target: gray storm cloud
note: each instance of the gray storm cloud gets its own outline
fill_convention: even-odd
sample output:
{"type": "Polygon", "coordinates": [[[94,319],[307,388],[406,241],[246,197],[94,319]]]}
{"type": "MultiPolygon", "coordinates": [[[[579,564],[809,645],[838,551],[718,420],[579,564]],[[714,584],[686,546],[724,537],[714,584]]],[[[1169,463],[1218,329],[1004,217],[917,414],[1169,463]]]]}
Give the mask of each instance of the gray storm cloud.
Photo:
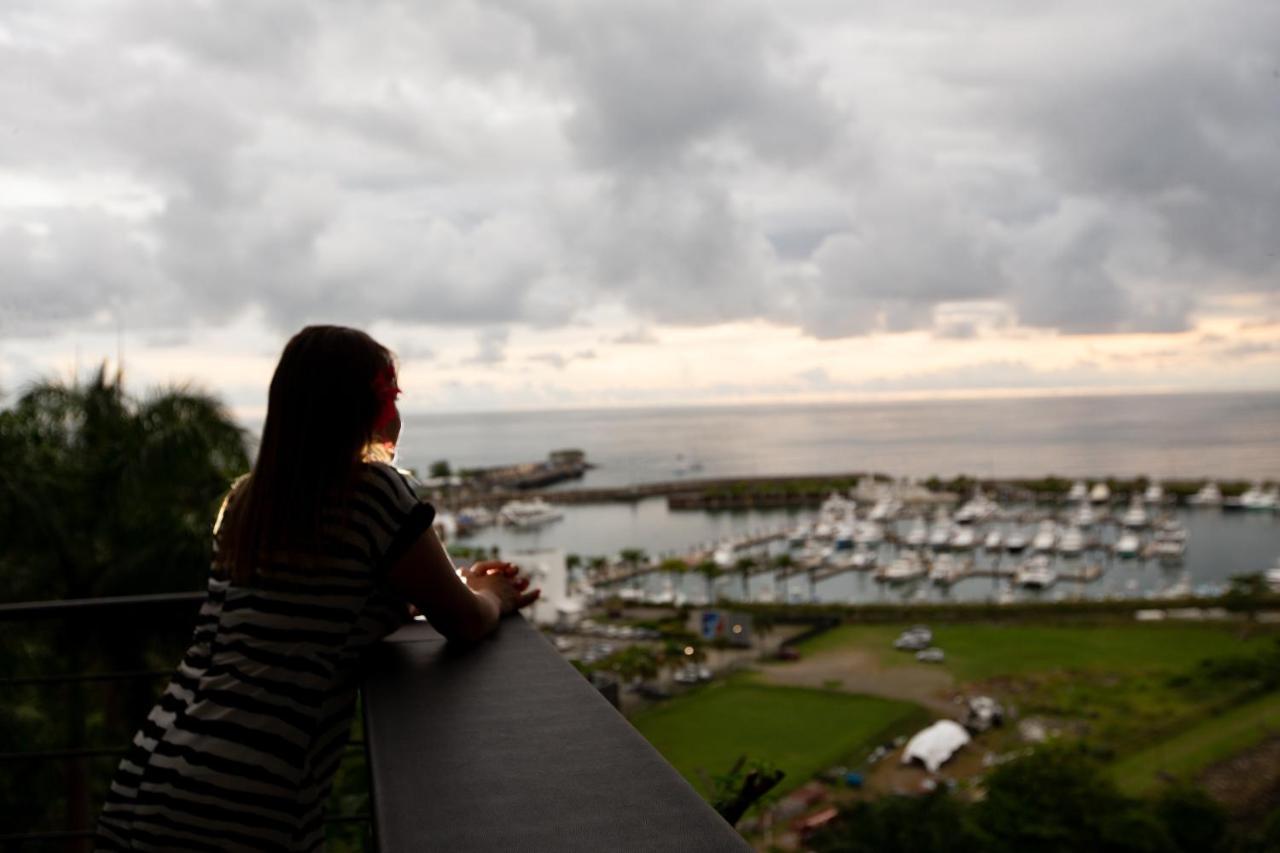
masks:
{"type": "Polygon", "coordinates": [[[641,330],[651,323],[695,325],[760,318],[824,338],[923,328],[949,338],[975,334],[965,323],[938,324],[939,306],[1001,302],[1019,324],[1078,334],[1186,329],[1203,299],[1228,293],[1275,293],[1280,277],[1275,238],[1280,232],[1280,7],[1269,0],[1242,0],[1173,10],[1161,3],[979,6],[961,13],[902,3],[865,13],[831,4],[482,2],[333,4],[273,0],[231,10],[220,3],[6,4],[0,16],[0,292],[0,334],[15,339],[113,314],[142,329],[220,323],[253,305],[284,329],[317,317],[437,323],[483,329],[477,359],[502,359],[501,324],[568,325],[602,304],[622,308],[641,330]]]}

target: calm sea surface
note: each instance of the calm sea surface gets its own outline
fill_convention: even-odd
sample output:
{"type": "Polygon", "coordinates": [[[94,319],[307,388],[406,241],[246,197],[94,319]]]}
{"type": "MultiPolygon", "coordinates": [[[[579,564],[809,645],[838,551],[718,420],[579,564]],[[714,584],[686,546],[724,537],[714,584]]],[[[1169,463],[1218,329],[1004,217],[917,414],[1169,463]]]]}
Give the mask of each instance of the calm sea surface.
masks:
{"type": "MultiPolygon", "coordinates": [[[[617,485],[691,477],[874,471],[910,478],[965,473],[987,477],[1145,475],[1160,478],[1280,479],[1280,394],[1224,394],[885,403],[811,406],[580,411],[407,417],[401,451],[403,463],[424,471],[433,460],[446,459],[456,468],[538,460],[555,448],[580,447],[598,467],[565,488],[617,485]]],[[[622,548],[640,547],[652,554],[684,551],[697,544],[753,530],[776,529],[813,516],[806,512],[671,512],[661,498],[630,504],[570,506],[563,520],[531,532],[497,527],[482,531],[467,544],[499,546],[507,556],[524,549],[553,547],[584,555],[615,554],[622,548]]],[[[1108,567],[1102,580],[1088,584],[1060,583],[1046,593],[1018,592],[1020,598],[1144,594],[1182,585],[1220,583],[1234,574],[1265,570],[1280,556],[1280,515],[1200,510],[1177,513],[1191,534],[1184,564],[1168,568],[1154,562],[1084,559],[1108,567]]],[[[998,594],[1003,582],[971,578],[944,592],[929,585],[885,587],[865,574],[850,572],[822,582],[815,591],[820,600],[847,601],[992,597],[998,594]]],[[[812,591],[802,576],[784,583],[764,574],[751,579],[751,595],[806,600],[812,591]]],[[[706,588],[700,576],[679,580],[679,589],[696,596],[706,588]]],[[[729,577],[716,582],[725,594],[740,595],[741,580],[729,577]]],[[[658,592],[668,580],[652,576],[643,582],[658,592]]]]}
{"type": "Polygon", "coordinates": [[[455,468],[540,460],[555,448],[580,447],[597,467],[579,485],[608,486],[692,476],[796,474],[873,470],[897,476],[926,477],[930,475],[1033,476],[1054,473],[1069,476],[1132,475],[1233,478],[1280,477],[1280,393],[1114,397],[1087,397],[795,406],[575,411],[406,417],[402,453],[405,463],[424,471],[432,460],[447,459],[455,468]]]}

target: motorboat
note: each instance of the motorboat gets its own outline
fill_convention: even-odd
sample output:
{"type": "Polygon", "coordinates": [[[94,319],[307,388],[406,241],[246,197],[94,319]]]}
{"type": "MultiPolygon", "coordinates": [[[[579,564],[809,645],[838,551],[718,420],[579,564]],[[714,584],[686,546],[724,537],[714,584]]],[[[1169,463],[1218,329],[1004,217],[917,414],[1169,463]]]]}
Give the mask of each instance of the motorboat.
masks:
{"type": "Polygon", "coordinates": [[[463,530],[491,526],[497,521],[497,517],[493,511],[483,506],[477,505],[459,509],[457,513],[457,519],[460,526],[463,530]]]}
{"type": "Polygon", "coordinates": [[[1071,515],[1070,520],[1071,524],[1082,529],[1086,529],[1093,526],[1098,520],[1098,516],[1094,509],[1088,502],[1082,501],[1071,515]]]}
{"type": "Polygon", "coordinates": [[[928,538],[928,529],[922,517],[917,517],[908,530],[904,538],[905,544],[910,547],[917,548],[924,546],[928,538]]]}
{"type": "Polygon", "coordinates": [[[836,550],[846,550],[853,548],[856,538],[857,524],[846,521],[836,525],[833,537],[833,545],[836,550]]]}
{"type": "Polygon", "coordinates": [[[1063,533],[1057,544],[1058,552],[1064,556],[1077,556],[1084,550],[1085,540],[1083,532],[1077,527],[1073,525],[1068,527],[1063,533]]]}
{"type": "Polygon", "coordinates": [[[1188,533],[1184,526],[1171,516],[1165,516],[1157,521],[1154,527],[1156,540],[1161,540],[1185,542],[1188,538],[1188,533]]]}
{"type": "Polygon", "coordinates": [[[917,579],[923,576],[926,570],[923,562],[918,553],[911,551],[906,551],[893,560],[893,562],[877,571],[875,576],[877,580],[892,584],[903,583],[917,579]]]}
{"type": "Polygon", "coordinates": [[[1220,507],[1223,502],[1223,497],[1219,488],[1215,482],[1208,482],[1195,493],[1195,494],[1188,498],[1188,504],[1192,506],[1203,507],[1220,507]]]}
{"type": "Polygon", "coordinates": [[[993,552],[1001,549],[1003,542],[1003,538],[999,529],[992,529],[986,535],[983,541],[983,549],[989,552],[993,552]]]}
{"type": "Polygon", "coordinates": [[[509,502],[503,506],[499,512],[499,518],[504,524],[520,528],[535,528],[562,519],[564,515],[562,511],[540,498],[535,498],[530,500],[518,500],[509,502]]]}
{"type": "Polygon", "coordinates": [[[1048,552],[1054,549],[1058,537],[1056,524],[1051,519],[1041,521],[1031,541],[1031,549],[1038,552],[1048,552]]]}
{"type": "Polygon", "coordinates": [[[931,548],[938,549],[946,548],[951,540],[953,524],[945,508],[937,507],[932,525],[929,530],[927,543],[931,548]]]}
{"type": "Polygon", "coordinates": [[[1093,503],[1106,503],[1110,501],[1111,497],[1111,493],[1109,488],[1105,482],[1100,482],[1093,485],[1089,493],[1089,500],[1093,503]]]}
{"type": "Polygon", "coordinates": [[[971,499],[961,506],[956,512],[954,521],[958,524],[966,524],[985,521],[992,517],[999,510],[999,506],[984,494],[980,489],[976,489],[971,499]]]}
{"type": "Polygon", "coordinates": [[[843,520],[856,510],[856,501],[850,498],[845,497],[833,491],[824,501],[820,507],[819,514],[825,520],[832,522],[843,520]]]}
{"type": "Polygon", "coordinates": [[[1157,559],[1163,563],[1176,563],[1181,562],[1185,554],[1186,544],[1184,540],[1166,539],[1156,539],[1149,545],[1147,553],[1149,557],[1157,559]]]}
{"type": "Polygon", "coordinates": [[[928,570],[929,579],[935,584],[945,586],[955,582],[963,572],[963,564],[950,553],[944,553],[934,559],[928,570]]]}
{"type": "Polygon", "coordinates": [[[1051,567],[1048,557],[1037,554],[1017,569],[1014,576],[1015,585],[1030,589],[1046,589],[1058,581],[1058,575],[1051,567]]]}
{"type": "Polygon", "coordinates": [[[1188,536],[1186,529],[1174,519],[1170,517],[1164,517],[1155,525],[1153,541],[1148,549],[1148,556],[1157,559],[1166,564],[1175,564],[1181,562],[1185,554],[1188,536]]]}
{"type": "Polygon", "coordinates": [[[787,538],[788,546],[792,548],[799,548],[804,546],[810,536],[811,528],[807,525],[801,525],[794,528],[788,533],[787,538]]]}
{"type": "Polygon", "coordinates": [[[867,570],[873,568],[876,564],[877,560],[877,556],[875,551],[863,545],[857,545],[854,549],[848,560],[850,568],[857,570],[867,570]]]}
{"type": "Polygon", "coordinates": [[[853,543],[863,545],[878,545],[884,541],[885,533],[883,525],[875,521],[865,520],[853,525],[853,543]]]}
{"type": "Polygon", "coordinates": [[[1240,508],[1249,511],[1271,511],[1280,510],[1280,491],[1273,487],[1269,490],[1264,491],[1260,486],[1254,486],[1242,493],[1239,498],[1240,508]]]}
{"type": "Polygon", "coordinates": [[[882,497],[875,503],[869,511],[867,516],[868,520],[878,522],[890,521],[896,517],[902,508],[902,502],[892,497],[882,497]]]}
{"type": "Polygon", "coordinates": [[[1125,530],[1120,535],[1112,547],[1115,555],[1121,558],[1133,558],[1138,556],[1141,547],[1141,541],[1137,534],[1131,530],[1125,530]]]}
{"type": "Polygon", "coordinates": [[[1271,591],[1276,592],[1280,592],[1280,558],[1277,558],[1275,565],[1264,573],[1264,578],[1271,591]]]}
{"type": "Polygon", "coordinates": [[[1005,539],[1005,549],[1010,553],[1019,554],[1028,547],[1030,540],[1026,533],[1022,529],[1016,528],[1009,533],[1005,539]]]}
{"type": "Polygon", "coordinates": [[[1164,491],[1161,485],[1156,482],[1152,482],[1146,488],[1143,495],[1143,501],[1149,505],[1160,505],[1164,500],[1164,491]]]}
{"type": "Polygon", "coordinates": [[[1088,495],[1088,485],[1082,480],[1077,480],[1072,485],[1067,494],[1067,500],[1070,502],[1077,502],[1086,500],[1088,495]]]}
{"type": "Polygon", "coordinates": [[[951,548],[957,550],[970,550],[976,546],[976,534],[972,526],[966,525],[960,525],[956,527],[949,543],[951,548]]]}
{"type": "Polygon", "coordinates": [[[1136,496],[1131,500],[1129,507],[1122,516],[1120,521],[1124,527],[1136,529],[1146,527],[1149,523],[1149,517],[1140,498],[1136,496]]]}

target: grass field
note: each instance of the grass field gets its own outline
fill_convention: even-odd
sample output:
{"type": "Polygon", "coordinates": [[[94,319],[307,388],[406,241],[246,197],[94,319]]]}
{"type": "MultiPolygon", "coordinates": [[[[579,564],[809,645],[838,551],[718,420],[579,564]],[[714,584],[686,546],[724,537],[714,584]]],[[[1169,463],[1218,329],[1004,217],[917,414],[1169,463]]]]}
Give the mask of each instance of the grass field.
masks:
{"type": "Polygon", "coordinates": [[[741,677],[722,684],[715,684],[637,714],[631,722],[701,793],[708,794],[699,770],[712,777],[727,772],[741,755],[770,762],[787,773],[779,791],[783,792],[803,783],[828,766],[850,758],[863,759],[862,750],[869,749],[891,729],[910,727],[921,720],[922,711],[913,704],[821,690],[757,685],[741,677]]]}
{"type": "Polygon", "coordinates": [[[1280,735],[1280,693],[1273,693],[1208,719],[1172,737],[1117,762],[1112,769],[1116,782],[1129,793],[1141,793],[1154,786],[1158,780],[1157,773],[1167,773],[1178,778],[1187,778],[1214,763],[1239,753],[1269,737],[1280,735]]]}
{"type": "MultiPolygon", "coordinates": [[[[963,624],[935,626],[933,643],[946,651],[945,667],[960,681],[973,681],[997,676],[1072,670],[1092,670],[1120,673],[1182,670],[1205,658],[1242,653],[1271,642],[1276,632],[1257,632],[1249,639],[1239,639],[1239,626],[1177,623],[1137,623],[1088,626],[1042,626],[963,624]]],[[[845,625],[816,637],[800,646],[801,654],[812,655],[835,652],[843,648],[859,648],[877,653],[883,665],[916,665],[909,655],[892,649],[892,642],[904,626],[877,626],[845,625]]]]}

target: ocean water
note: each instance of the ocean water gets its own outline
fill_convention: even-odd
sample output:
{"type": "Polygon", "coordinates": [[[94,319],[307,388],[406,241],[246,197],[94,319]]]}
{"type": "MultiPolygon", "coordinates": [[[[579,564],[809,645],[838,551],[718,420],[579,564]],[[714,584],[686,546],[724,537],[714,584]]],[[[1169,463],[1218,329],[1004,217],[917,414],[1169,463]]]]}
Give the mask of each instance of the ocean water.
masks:
{"type": "MultiPolygon", "coordinates": [[[[1207,394],[1197,395],[907,402],[811,406],[579,411],[406,417],[400,459],[422,471],[435,459],[447,459],[455,468],[538,460],[555,448],[578,447],[599,467],[562,488],[619,485],[691,477],[879,471],[897,477],[967,474],[989,477],[1143,475],[1160,478],[1280,479],[1280,394],[1207,394]]],[[[814,515],[807,511],[672,512],[661,497],[630,503],[566,506],[564,519],[537,530],[485,529],[466,544],[498,547],[509,557],[527,549],[556,548],[586,556],[615,554],[623,548],[642,548],[651,554],[682,553],[697,545],[752,531],[789,527],[814,515]]],[[[1280,556],[1280,515],[1181,510],[1177,514],[1191,534],[1184,563],[1170,568],[1155,562],[1108,560],[1094,554],[1084,561],[1106,566],[1102,580],[1087,584],[1061,583],[1045,593],[1019,592],[1018,597],[1128,596],[1159,592],[1176,584],[1220,584],[1235,574],[1263,571],[1280,556]]],[[[927,584],[888,588],[862,573],[850,572],[819,583],[816,597],[826,601],[979,599],[997,596],[1003,583],[974,577],[943,591],[927,584]]],[[[784,583],[766,574],[751,578],[751,596],[807,600],[812,592],[803,576],[784,583]]],[[[706,590],[702,577],[678,579],[677,588],[694,597],[706,590]]],[[[726,576],[716,583],[725,594],[740,595],[741,579],[726,576]]],[[[657,593],[668,580],[653,575],[640,583],[657,593]]],[[[892,559],[892,548],[884,547],[881,560],[892,559]]]]}
{"type": "Polygon", "coordinates": [[[1200,394],[901,402],[828,405],[605,410],[463,415],[407,415],[400,458],[423,472],[433,460],[446,459],[456,468],[541,460],[552,448],[582,448],[597,468],[569,487],[621,485],[686,477],[878,471],[897,477],[966,474],[988,477],[1142,475],[1167,478],[1280,478],[1280,394],[1200,394]]]}

